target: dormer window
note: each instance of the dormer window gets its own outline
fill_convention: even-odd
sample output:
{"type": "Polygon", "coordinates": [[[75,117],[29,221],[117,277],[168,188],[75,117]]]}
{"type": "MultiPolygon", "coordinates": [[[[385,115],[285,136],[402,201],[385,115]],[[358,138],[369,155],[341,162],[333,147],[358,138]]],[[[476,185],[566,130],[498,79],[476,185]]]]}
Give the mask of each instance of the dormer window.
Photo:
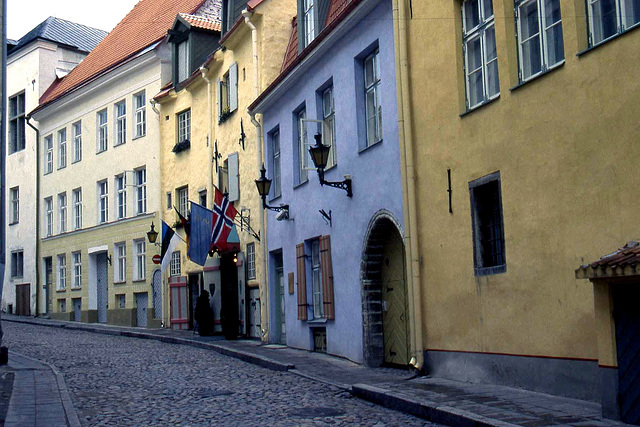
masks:
{"type": "Polygon", "coordinates": [[[314,0],[303,0],[303,16],[304,42],[305,47],[312,42],[315,37],[315,29],[314,6],[314,0]]]}
{"type": "Polygon", "coordinates": [[[177,70],[178,83],[183,81],[187,79],[190,75],[189,52],[189,41],[187,37],[186,39],[177,44],[176,66],[177,70]]]}

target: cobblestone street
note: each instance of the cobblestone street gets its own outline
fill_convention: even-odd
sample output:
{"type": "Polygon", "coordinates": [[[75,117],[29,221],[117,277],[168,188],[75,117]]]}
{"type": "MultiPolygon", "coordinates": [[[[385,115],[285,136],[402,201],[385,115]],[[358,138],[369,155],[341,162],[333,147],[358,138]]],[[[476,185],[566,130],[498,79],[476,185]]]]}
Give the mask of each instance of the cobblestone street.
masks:
{"type": "Polygon", "coordinates": [[[148,340],[4,322],[4,343],[13,351],[51,363],[62,372],[83,425],[200,425],[223,424],[271,425],[348,424],[375,425],[428,425],[423,420],[362,401],[339,389],[312,381],[290,373],[275,372],[206,350],[148,340]]]}

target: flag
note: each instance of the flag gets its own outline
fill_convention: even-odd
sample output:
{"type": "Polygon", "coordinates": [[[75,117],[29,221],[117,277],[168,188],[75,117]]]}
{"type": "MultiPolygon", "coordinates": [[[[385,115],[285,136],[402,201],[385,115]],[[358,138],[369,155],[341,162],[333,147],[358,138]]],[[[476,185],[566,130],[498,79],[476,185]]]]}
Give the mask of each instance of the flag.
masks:
{"type": "MultiPolygon", "coordinates": [[[[185,218],[180,212],[174,205],[174,209],[176,212],[178,216],[182,226],[185,231],[186,240],[187,248],[189,247],[190,225],[190,223],[189,219],[185,218]]],[[[189,216],[188,212],[187,215],[189,216]]]]}
{"type": "Polygon", "coordinates": [[[214,246],[223,251],[226,247],[227,238],[234,224],[234,219],[237,214],[235,207],[230,203],[228,198],[215,187],[215,195],[213,211],[213,226],[211,232],[211,237],[210,242],[212,248],[214,246]]]}
{"type": "Polygon", "coordinates": [[[189,244],[187,253],[190,260],[202,266],[205,264],[210,247],[210,239],[212,227],[213,215],[212,211],[194,202],[190,202],[191,206],[190,223],[190,233],[189,244]]]}
{"type": "Polygon", "coordinates": [[[180,239],[179,235],[174,232],[163,220],[162,223],[162,235],[161,258],[161,271],[165,271],[170,263],[172,254],[180,239]]]}

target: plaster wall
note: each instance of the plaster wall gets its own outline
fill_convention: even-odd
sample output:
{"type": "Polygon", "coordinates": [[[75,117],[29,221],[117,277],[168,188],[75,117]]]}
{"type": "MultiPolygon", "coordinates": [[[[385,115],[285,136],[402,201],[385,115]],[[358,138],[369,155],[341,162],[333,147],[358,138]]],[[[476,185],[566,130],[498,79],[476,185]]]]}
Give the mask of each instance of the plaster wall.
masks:
{"type": "Polygon", "coordinates": [[[598,360],[593,289],[588,282],[574,279],[575,268],[637,237],[635,190],[638,179],[635,171],[639,149],[635,142],[640,131],[637,96],[640,85],[635,75],[640,61],[636,54],[640,32],[633,30],[580,56],[575,55],[586,48],[586,21],[583,1],[561,0],[565,64],[519,88],[513,1],[494,1],[496,37],[500,84],[500,98],[465,115],[464,86],[460,2],[414,2],[409,27],[409,66],[418,213],[418,225],[422,271],[423,335],[426,349],[575,359],[588,362],[598,360]],[[468,182],[500,170],[506,254],[506,273],[480,277],[474,276],[472,233],[468,182]],[[452,170],[452,214],[448,213],[447,168],[452,170]]]}
{"type": "MultiPolygon", "coordinates": [[[[394,58],[394,46],[391,2],[380,2],[361,22],[346,22],[353,26],[324,56],[313,57],[309,71],[296,79],[289,90],[275,100],[264,112],[265,145],[269,146],[268,133],[278,128],[280,132],[282,183],[282,196],[270,201],[271,206],[281,203],[289,204],[292,221],[276,221],[274,212],[267,212],[269,230],[267,242],[269,251],[282,250],[285,281],[289,272],[296,272],[296,244],[323,235],[331,235],[331,247],[334,282],[335,320],[326,322],[327,352],[358,362],[363,362],[363,331],[361,285],[361,263],[368,225],[375,213],[382,209],[389,211],[401,225],[403,216],[397,119],[396,78],[394,61],[383,58],[394,58]],[[321,119],[315,92],[328,82],[333,83],[336,124],[337,165],[325,172],[327,181],[342,181],[345,174],[351,174],[353,181],[353,198],[348,198],[343,190],[320,186],[315,171],[309,171],[308,181],[294,187],[294,155],[297,145],[294,129],[294,113],[301,105],[305,105],[307,118],[321,119]],[[364,98],[364,88],[356,85],[359,56],[377,42],[380,54],[383,141],[359,151],[358,130],[364,123],[357,113],[357,98],[364,98]],[[319,212],[320,208],[332,214],[333,225],[326,224],[319,212]]],[[[287,346],[313,350],[313,345],[309,322],[297,320],[297,289],[294,294],[285,294],[287,346]]],[[[311,144],[314,128],[310,126],[308,136],[311,144]]],[[[273,300],[275,283],[273,279],[271,285],[273,300]]],[[[275,323],[275,308],[270,314],[275,323]]],[[[266,153],[268,159],[272,151],[268,147],[266,153]]],[[[311,302],[311,293],[307,290],[307,299],[311,302]]]]}

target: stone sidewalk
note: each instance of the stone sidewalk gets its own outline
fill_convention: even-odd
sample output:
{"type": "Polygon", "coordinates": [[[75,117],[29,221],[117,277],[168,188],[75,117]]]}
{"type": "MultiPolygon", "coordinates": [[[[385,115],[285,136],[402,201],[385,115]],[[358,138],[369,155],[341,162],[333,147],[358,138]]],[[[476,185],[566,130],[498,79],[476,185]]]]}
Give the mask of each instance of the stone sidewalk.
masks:
{"type": "Polygon", "coordinates": [[[80,423],[62,376],[53,366],[10,351],[9,356],[9,363],[0,367],[1,375],[8,372],[14,374],[13,388],[4,425],[6,427],[29,427],[34,426],[38,427],[61,426],[79,427],[80,423]]]}
{"type": "Polygon", "coordinates": [[[211,350],[274,370],[285,371],[347,390],[354,395],[378,404],[415,415],[439,424],[470,426],[509,426],[513,425],[534,426],[624,426],[625,424],[602,418],[600,405],[596,403],[571,399],[502,386],[464,383],[435,378],[416,376],[405,370],[385,368],[368,368],[341,358],[250,340],[225,341],[222,337],[201,337],[189,331],[177,331],[166,329],[127,328],[98,324],[56,321],[45,319],[3,315],[2,321],[27,323],[107,334],[159,340],[164,342],[187,345],[211,350]]]}

